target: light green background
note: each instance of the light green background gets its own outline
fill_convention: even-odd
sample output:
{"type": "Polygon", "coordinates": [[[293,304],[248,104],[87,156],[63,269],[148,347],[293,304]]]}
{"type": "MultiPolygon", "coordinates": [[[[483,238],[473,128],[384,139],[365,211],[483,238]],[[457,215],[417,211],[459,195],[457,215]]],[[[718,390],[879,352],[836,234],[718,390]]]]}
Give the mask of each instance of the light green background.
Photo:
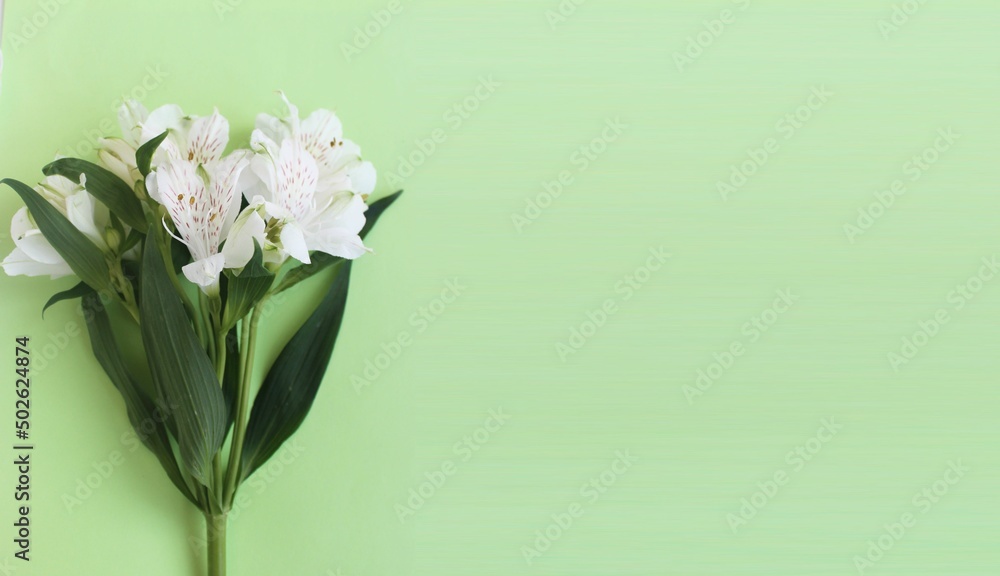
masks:
{"type": "MultiPolygon", "coordinates": [[[[53,155],[79,149],[114,118],[111,101],[147,82],[146,106],[175,102],[200,115],[217,106],[231,121],[235,141],[248,138],[255,112],[275,110],[281,88],[304,110],[331,106],[380,172],[379,196],[394,190],[387,175],[438,128],[445,138],[405,182],[406,193],[369,238],[377,253],[358,262],[341,340],[314,409],[296,437],[302,452],[244,493],[251,499],[230,528],[230,574],[324,576],[543,574],[588,575],[841,575],[857,573],[854,559],[906,512],[917,522],[866,574],[995,575],[1000,569],[998,553],[1000,280],[990,281],[959,311],[949,295],[997,252],[1000,228],[997,170],[1000,153],[1000,9],[988,0],[930,0],[886,39],[878,25],[894,14],[891,1],[805,2],[754,0],[745,11],[737,3],[588,0],[553,28],[546,15],[559,1],[398,0],[402,8],[361,53],[346,59],[342,46],[389,4],[243,0],[222,14],[211,1],[140,2],[65,0],[50,18],[36,1],[8,1],[3,48],[6,62],[0,106],[0,174],[32,182],[53,155]],[[772,136],[780,147],[746,185],[723,202],[716,183],[772,136]],[[734,533],[727,520],[763,482],[783,470],[790,479],[751,521],[734,533]],[[894,370],[886,357],[942,307],[950,319],[908,363],[894,370]],[[898,178],[907,190],[852,244],[843,228],[898,178]],[[618,310],[565,362],[555,347],[609,298],[618,310]],[[704,394],[689,402],[683,389],[737,340],[746,350],[704,394]],[[903,165],[950,126],[961,138],[916,182],[903,165]],[[673,58],[726,7],[736,18],[681,72],[673,58]],[[583,512],[531,566],[522,550],[576,501],[583,512]],[[456,472],[412,515],[399,522],[396,506],[450,460],[456,472]],[[386,344],[405,333],[413,342],[358,394],[350,384],[386,344]],[[519,233],[512,220],[564,170],[574,182],[519,233]],[[499,407],[511,418],[466,461],[453,449],[499,407]],[[789,140],[777,125],[821,85],[833,94],[789,140]],[[785,454],[810,442],[825,417],[844,426],[800,471],[785,454]],[[626,301],[617,286],[661,246],[673,256],[626,301]],[[628,126],[584,172],[573,156],[616,118],[628,126]],[[912,498],[943,477],[951,460],[970,469],[928,512],[912,498]],[[434,301],[453,277],[467,288],[424,331],[410,317],[434,301]],[[613,465],[618,450],[638,459],[594,502],[580,488],[613,465]],[[767,311],[781,288],[797,299],[756,342],[742,326],[767,311]],[[500,86],[458,125],[448,113],[490,75],[500,86]],[[26,39],[24,18],[46,23],[26,39]]],[[[47,295],[73,282],[3,277],[3,358],[11,364],[13,336],[31,335],[37,359],[48,342],[68,343],[34,378],[33,561],[9,561],[19,575],[197,575],[185,537],[201,534],[201,518],[176,495],[152,456],[121,441],[129,427],[120,400],[91,357],[86,337],[64,337],[80,320],[68,304],[38,316],[47,295]],[[67,511],[63,498],[117,450],[125,461],[79,506],[67,511]]],[[[263,325],[276,350],[320,292],[315,282],[288,300],[263,325]]],[[[12,555],[13,468],[3,466],[0,515],[4,557],[12,555]]],[[[19,205],[13,193],[4,193],[0,213],[6,220],[19,205]]],[[[13,420],[13,376],[3,402],[13,420]]]]}

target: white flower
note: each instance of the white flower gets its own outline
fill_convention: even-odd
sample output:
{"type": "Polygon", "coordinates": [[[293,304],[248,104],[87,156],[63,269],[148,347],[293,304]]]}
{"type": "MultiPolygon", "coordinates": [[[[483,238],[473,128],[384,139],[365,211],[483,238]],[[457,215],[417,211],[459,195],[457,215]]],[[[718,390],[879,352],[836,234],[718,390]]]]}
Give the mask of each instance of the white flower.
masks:
{"type": "MultiPolygon", "coordinates": [[[[27,208],[22,206],[12,218],[11,231],[16,247],[3,261],[2,266],[8,275],[18,275],[35,276],[48,275],[53,279],[73,274],[69,266],[43,235],[32,220],[27,208]]],[[[109,250],[104,234],[110,222],[110,216],[107,208],[92,197],[83,186],[61,176],[48,176],[34,189],[55,207],[79,230],[104,251],[109,250]]]]}
{"type": "Polygon", "coordinates": [[[218,251],[239,211],[240,197],[237,187],[240,174],[248,163],[246,150],[240,150],[207,165],[199,165],[184,159],[170,158],[156,168],[146,180],[151,198],[166,207],[176,230],[176,237],[189,248],[193,261],[182,268],[184,275],[207,293],[214,293],[218,286],[219,276],[225,265],[225,259],[218,251]]]}
{"type": "Polygon", "coordinates": [[[97,154],[102,163],[111,171],[134,188],[136,182],[142,178],[136,165],[135,151],[141,146],[142,126],[148,116],[148,112],[142,104],[132,99],[126,99],[118,109],[118,119],[123,138],[101,138],[99,142],[100,148],[97,154]]]}
{"type": "Polygon", "coordinates": [[[177,105],[164,105],[148,113],[140,103],[133,100],[126,100],[119,109],[119,121],[123,138],[105,138],[100,140],[99,158],[106,167],[133,187],[142,177],[138,170],[135,155],[139,147],[169,129],[168,135],[155,154],[152,163],[153,168],[170,158],[187,160],[199,164],[208,164],[219,160],[228,142],[229,122],[215,110],[207,117],[186,116],[177,105]]]}
{"type": "Polygon", "coordinates": [[[144,143],[156,137],[166,130],[170,130],[168,136],[160,146],[154,156],[153,163],[157,165],[169,158],[184,160],[198,164],[209,164],[219,160],[228,142],[229,134],[229,124],[226,118],[220,115],[215,108],[210,116],[205,117],[185,116],[180,107],[173,105],[166,105],[152,111],[141,125],[141,141],[144,143]]]}
{"type": "Polygon", "coordinates": [[[317,167],[317,191],[321,194],[347,191],[366,196],[374,190],[376,179],[376,171],[371,163],[361,160],[360,147],[352,141],[344,139],[342,123],[332,111],[321,109],[315,110],[305,119],[300,121],[297,107],[290,103],[284,93],[279,93],[290,111],[284,120],[267,114],[259,114],[252,140],[253,146],[280,143],[289,138],[297,139],[315,160],[317,167]]]}
{"type": "Polygon", "coordinates": [[[304,263],[310,263],[309,252],[315,250],[349,259],[355,259],[367,251],[359,235],[365,223],[364,213],[367,208],[361,195],[346,191],[319,191],[317,187],[319,170],[315,159],[298,139],[286,138],[279,146],[268,139],[251,161],[251,167],[259,183],[253,189],[260,193],[249,199],[251,203],[238,218],[223,249],[227,267],[240,267],[245,265],[254,252],[254,239],[263,247],[270,263],[282,263],[289,255],[304,263]]]}

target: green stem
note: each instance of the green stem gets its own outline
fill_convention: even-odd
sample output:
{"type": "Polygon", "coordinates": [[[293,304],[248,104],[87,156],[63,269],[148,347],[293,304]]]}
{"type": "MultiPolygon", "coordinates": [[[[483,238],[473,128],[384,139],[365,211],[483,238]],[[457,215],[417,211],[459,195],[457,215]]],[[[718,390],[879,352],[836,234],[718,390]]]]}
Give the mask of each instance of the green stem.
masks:
{"type": "MultiPolygon", "coordinates": [[[[216,333],[215,344],[215,353],[216,372],[220,385],[221,385],[225,376],[225,371],[227,355],[226,336],[223,332],[216,333]]],[[[213,471],[214,491],[220,507],[225,507],[223,495],[224,478],[221,463],[221,453],[217,451],[213,458],[213,471]]]]}
{"type": "Polygon", "coordinates": [[[216,349],[217,335],[213,336],[215,332],[212,322],[206,295],[199,290],[198,296],[200,312],[201,312],[201,321],[204,327],[204,344],[210,358],[217,361],[217,353],[216,349]]]}
{"type": "Polygon", "coordinates": [[[226,540],[227,518],[225,513],[217,515],[213,514],[206,514],[206,530],[208,558],[208,576],[225,576],[226,572],[226,540]]]}
{"type": "Polygon", "coordinates": [[[246,430],[246,422],[249,399],[249,390],[252,377],[252,370],[254,363],[257,327],[261,312],[267,300],[266,296],[253,310],[247,325],[247,319],[243,319],[240,353],[241,357],[240,370],[240,380],[236,398],[237,412],[234,422],[234,437],[232,446],[230,451],[225,488],[222,502],[225,510],[230,509],[234,495],[240,467],[246,430]]]}

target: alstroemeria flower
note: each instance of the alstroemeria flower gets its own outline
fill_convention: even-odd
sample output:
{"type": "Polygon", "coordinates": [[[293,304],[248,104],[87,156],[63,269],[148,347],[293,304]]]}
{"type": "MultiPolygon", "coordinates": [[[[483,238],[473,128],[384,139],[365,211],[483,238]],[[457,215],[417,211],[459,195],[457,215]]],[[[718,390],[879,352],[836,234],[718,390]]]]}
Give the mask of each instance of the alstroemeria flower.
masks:
{"type": "Polygon", "coordinates": [[[98,152],[99,159],[106,167],[120,178],[134,187],[136,182],[142,178],[136,165],[135,151],[142,145],[142,126],[148,116],[148,112],[142,104],[134,100],[128,99],[119,107],[118,114],[119,125],[122,133],[122,138],[100,138],[99,143],[100,148],[98,152]]]}
{"type": "Polygon", "coordinates": [[[278,92],[290,111],[283,120],[267,114],[258,114],[253,142],[267,141],[278,143],[290,138],[297,139],[315,160],[317,167],[317,190],[320,194],[347,191],[366,196],[374,190],[376,179],[376,171],[370,162],[362,161],[360,147],[352,141],[344,139],[342,123],[332,111],[324,109],[316,109],[305,120],[300,120],[298,108],[289,102],[284,93],[278,92]]]}
{"type": "Polygon", "coordinates": [[[187,116],[177,105],[165,105],[152,111],[141,125],[141,141],[145,143],[169,129],[169,135],[159,147],[153,159],[154,166],[170,158],[189,161],[195,164],[210,164],[220,159],[229,139],[229,124],[227,119],[218,113],[216,108],[210,116],[203,117],[187,116]]]}
{"type": "MultiPolygon", "coordinates": [[[[16,247],[2,262],[3,269],[9,275],[43,276],[48,275],[53,279],[73,274],[71,268],[42,234],[33,221],[26,207],[22,207],[14,215],[11,225],[11,234],[16,247]]],[[[55,207],[79,230],[104,251],[109,250],[105,236],[110,220],[109,210],[94,199],[85,189],[84,185],[78,184],[64,177],[55,175],[47,177],[34,189],[55,207]]]]}
{"type": "Polygon", "coordinates": [[[365,223],[364,212],[368,209],[361,196],[347,191],[317,191],[319,171],[315,160],[298,139],[287,138],[279,146],[269,140],[266,144],[254,144],[259,151],[251,161],[251,167],[259,181],[257,196],[248,197],[251,203],[234,225],[224,248],[227,267],[242,267],[253,254],[253,240],[257,241],[265,251],[269,262],[281,264],[289,255],[304,263],[310,263],[310,251],[319,251],[353,260],[368,251],[358,234],[365,223]]]}
{"type": "Polygon", "coordinates": [[[182,268],[184,275],[208,294],[218,290],[219,276],[225,266],[225,260],[219,249],[239,211],[241,200],[237,185],[241,173],[248,164],[248,151],[240,150],[207,165],[200,165],[184,159],[170,158],[158,166],[147,178],[147,186],[151,198],[166,208],[176,231],[175,237],[188,247],[193,261],[182,268]]]}
{"type": "Polygon", "coordinates": [[[164,105],[148,113],[140,103],[133,100],[126,100],[119,109],[119,122],[122,132],[122,138],[105,138],[100,140],[99,158],[106,167],[133,187],[142,177],[138,170],[135,157],[136,151],[141,145],[169,130],[168,136],[157,150],[152,162],[153,168],[170,158],[189,161],[198,164],[208,164],[219,160],[228,142],[229,122],[215,110],[207,117],[187,116],[177,105],[164,105]]]}

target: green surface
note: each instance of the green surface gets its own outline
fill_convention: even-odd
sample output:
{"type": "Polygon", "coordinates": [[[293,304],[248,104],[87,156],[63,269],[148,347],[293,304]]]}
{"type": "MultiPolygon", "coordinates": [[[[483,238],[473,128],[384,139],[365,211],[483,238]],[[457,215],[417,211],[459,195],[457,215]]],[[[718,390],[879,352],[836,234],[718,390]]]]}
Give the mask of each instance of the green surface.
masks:
{"type": "MultiPolygon", "coordinates": [[[[407,189],[369,239],[377,253],[359,260],[334,362],[311,414],[280,462],[251,479],[229,534],[230,574],[320,576],[543,574],[554,575],[845,575],[881,536],[889,549],[865,574],[994,576],[1000,569],[998,545],[1000,282],[988,266],[1000,242],[998,5],[984,0],[926,1],[895,30],[878,24],[893,17],[893,1],[616,2],[588,0],[560,21],[558,1],[278,2],[17,1],[8,2],[3,43],[5,65],[0,110],[0,175],[34,183],[55,153],[85,152],[99,132],[115,132],[113,100],[132,92],[151,107],[170,102],[204,115],[216,104],[232,123],[235,141],[248,139],[255,113],[278,109],[280,88],[304,111],[332,106],[381,173],[377,195],[407,189]],[[357,54],[343,48],[362,28],[390,6],[400,9],[357,54]],[[761,164],[740,188],[720,194],[717,184],[754,156],[761,164]],[[410,515],[399,511],[427,479],[444,476],[410,515]],[[524,553],[546,529],[559,536],[529,566],[524,553]],[[677,60],[707,22],[706,48],[689,61],[677,60]],[[730,528],[745,499],[766,505],[745,524],[730,528]],[[921,168],[909,162],[937,143],[943,151],[921,168]],[[877,193],[901,191],[886,210],[871,209],[877,193]],[[549,204],[544,185],[563,178],[563,192],[549,204]],[[411,171],[398,159],[434,147],[411,171]],[[903,358],[905,336],[924,344],[903,358]],[[25,18],[45,23],[28,39],[25,18]],[[960,137],[950,145],[937,134],[950,129],[960,137]]],[[[174,576],[200,573],[185,538],[202,534],[202,519],[174,490],[156,462],[131,436],[122,403],[90,355],[80,316],[64,303],[39,316],[48,295],[74,282],[3,277],[5,360],[12,363],[14,335],[28,334],[34,345],[32,562],[13,560],[13,469],[3,466],[2,549],[18,575],[174,576]],[[114,470],[79,506],[64,503],[96,468],[114,470]]],[[[268,363],[322,290],[314,281],[297,288],[262,324],[268,363]]],[[[0,215],[11,216],[20,202],[8,191],[0,215]]],[[[13,421],[13,377],[3,403],[13,421]]]]}

